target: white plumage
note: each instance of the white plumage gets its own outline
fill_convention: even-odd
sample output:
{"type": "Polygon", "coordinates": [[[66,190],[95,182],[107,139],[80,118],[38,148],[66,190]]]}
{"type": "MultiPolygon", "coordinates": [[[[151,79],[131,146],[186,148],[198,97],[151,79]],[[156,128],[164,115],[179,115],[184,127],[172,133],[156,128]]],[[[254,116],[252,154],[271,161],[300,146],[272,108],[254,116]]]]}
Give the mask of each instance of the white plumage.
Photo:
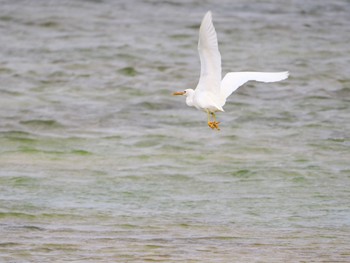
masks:
{"type": "Polygon", "coordinates": [[[288,72],[233,72],[227,73],[221,81],[221,56],[218,48],[218,44],[216,32],[212,22],[212,16],[210,11],[208,11],[202,21],[199,31],[199,35],[198,48],[201,65],[201,72],[198,84],[195,90],[191,89],[187,89],[181,92],[175,92],[174,95],[183,95],[187,96],[186,101],[186,105],[195,107],[208,113],[208,125],[210,128],[219,130],[218,122],[216,120],[215,112],[222,111],[227,99],[235,90],[248,81],[273,82],[280,81],[288,78],[288,72]],[[215,120],[211,121],[210,119],[211,114],[215,120]]]}

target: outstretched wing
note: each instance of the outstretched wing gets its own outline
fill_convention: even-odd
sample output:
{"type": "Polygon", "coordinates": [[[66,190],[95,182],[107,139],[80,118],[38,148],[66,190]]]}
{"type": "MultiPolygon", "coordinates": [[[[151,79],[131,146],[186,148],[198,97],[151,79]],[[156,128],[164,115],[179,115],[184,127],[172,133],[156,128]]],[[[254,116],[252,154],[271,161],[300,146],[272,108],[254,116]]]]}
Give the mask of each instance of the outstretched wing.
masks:
{"type": "Polygon", "coordinates": [[[274,82],[283,80],[287,78],[288,78],[289,74],[287,71],[285,72],[233,72],[227,73],[221,82],[221,94],[224,99],[225,99],[230,96],[233,92],[245,83],[252,80],[256,81],[265,82],[274,82]]]}
{"type": "Polygon", "coordinates": [[[211,92],[215,94],[220,94],[221,72],[221,56],[218,47],[217,35],[214,27],[212,21],[212,16],[209,10],[204,17],[201,24],[199,32],[199,36],[198,49],[200,58],[201,66],[201,70],[199,82],[197,89],[200,89],[202,91],[207,91],[211,92]]]}

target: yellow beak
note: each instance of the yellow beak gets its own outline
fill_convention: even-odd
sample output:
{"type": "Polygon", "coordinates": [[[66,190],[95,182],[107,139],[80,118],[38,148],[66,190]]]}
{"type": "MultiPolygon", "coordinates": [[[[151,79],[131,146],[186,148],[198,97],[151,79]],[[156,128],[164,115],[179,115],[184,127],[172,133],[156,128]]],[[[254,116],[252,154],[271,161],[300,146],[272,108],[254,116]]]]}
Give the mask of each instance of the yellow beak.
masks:
{"type": "Polygon", "coordinates": [[[183,95],[186,93],[183,91],[179,92],[175,92],[171,95],[183,95]]]}

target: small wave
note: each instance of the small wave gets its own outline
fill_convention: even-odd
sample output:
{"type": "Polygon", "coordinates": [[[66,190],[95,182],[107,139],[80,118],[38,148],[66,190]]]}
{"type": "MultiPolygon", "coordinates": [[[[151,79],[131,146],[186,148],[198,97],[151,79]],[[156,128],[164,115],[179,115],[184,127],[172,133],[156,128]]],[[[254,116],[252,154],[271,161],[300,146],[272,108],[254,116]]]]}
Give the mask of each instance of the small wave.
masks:
{"type": "Polygon", "coordinates": [[[139,74],[136,70],[135,68],[131,67],[126,67],[121,69],[118,71],[122,74],[126,76],[130,76],[131,77],[135,76],[139,74]]]}
{"type": "Polygon", "coordinates": [[[42,128],[57,128],[65,126],[55,120],[50,119],[46,120],[34,119],[32,120],[20,121],[20,124],[27,126],[42,128]]]}
{"type": "Polygon", "coordinates": [[[19,212],[0,212],[0,218],[12,218],[29,219],[34,219],[36,216],[32,214],[25,213],[19,212]]]}
{"type": "Polygon", "coordinates": [[[84,150],[76,149],[77,150],[72,150],[71,153],[73,154],[86,156],[84,155],[92,155],[92,153],[88,151],[84,150]]]}

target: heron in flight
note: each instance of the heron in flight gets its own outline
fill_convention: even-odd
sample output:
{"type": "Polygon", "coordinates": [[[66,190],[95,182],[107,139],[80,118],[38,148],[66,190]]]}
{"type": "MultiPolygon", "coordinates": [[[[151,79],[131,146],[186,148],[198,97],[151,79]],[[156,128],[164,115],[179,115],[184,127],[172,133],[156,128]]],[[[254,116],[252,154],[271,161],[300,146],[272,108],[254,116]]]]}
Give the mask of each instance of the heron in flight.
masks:
{"type": "Polygon", "coordinates": [[[186,104],[191,107],[194,107],[207,113],[208,121],[208,126],[212,129],[220,130],[219,125],[220,122],[217,122],[215,112],[219,111],[223,112],[224,111],[223,107],[225,104],[228,97],[237,89],[245,83],[252,80],[263,82],[276,82],[288,78],[288,71],[282,72],[229,72],[221,80],[221,56],[218,47],[217,35],[212,20],[212,15],[209,10],[205,15],[200,25],[199,34],[198,49],[201,65],[201,69],[199,81],[195,90],[191,89],[187,89],[183,91],[173,93],[173,95],[182,95],[186,96],[186,104]]]}

